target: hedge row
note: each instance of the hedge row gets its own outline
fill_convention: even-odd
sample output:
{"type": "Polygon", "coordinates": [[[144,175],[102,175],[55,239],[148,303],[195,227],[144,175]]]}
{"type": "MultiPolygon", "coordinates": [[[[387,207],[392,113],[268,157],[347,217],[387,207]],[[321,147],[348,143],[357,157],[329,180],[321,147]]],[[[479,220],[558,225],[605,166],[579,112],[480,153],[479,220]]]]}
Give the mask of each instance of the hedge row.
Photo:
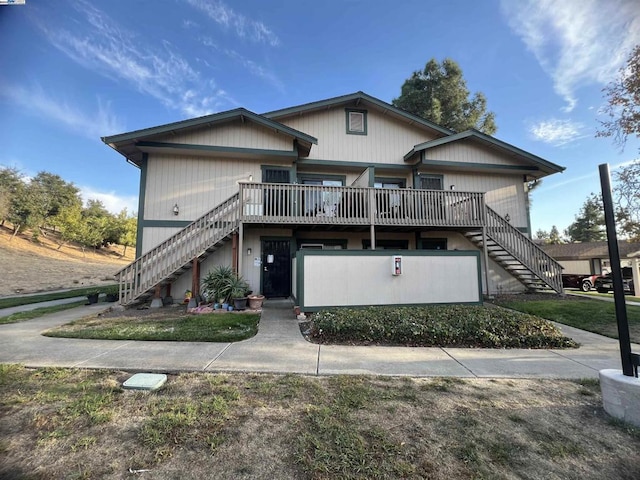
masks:
{"type": "Polygon", "coordinates": [[[479,306],[448,305],[444,306],[410,307],[384,307],[344,308],[318,312],[312,316],[311,337],[321,343],[397,345],[451,347],[518,348],[574,348],[579,345],[571,339],[562,335],[559,330],[548,321],[534,316],[500,308],[479,306]]]}

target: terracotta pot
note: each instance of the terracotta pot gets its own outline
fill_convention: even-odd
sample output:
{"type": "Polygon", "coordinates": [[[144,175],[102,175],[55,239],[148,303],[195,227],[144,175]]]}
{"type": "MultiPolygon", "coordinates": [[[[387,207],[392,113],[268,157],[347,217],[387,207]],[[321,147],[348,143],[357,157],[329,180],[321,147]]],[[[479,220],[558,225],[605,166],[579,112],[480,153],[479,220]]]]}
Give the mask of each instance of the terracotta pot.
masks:
{"type": "Polygon", "coordinates": [[[262,306],[264,299],[264,295],[251,295],[248,297],[249,301],[249,308],[254,310],[262,308],[262,306]]]}

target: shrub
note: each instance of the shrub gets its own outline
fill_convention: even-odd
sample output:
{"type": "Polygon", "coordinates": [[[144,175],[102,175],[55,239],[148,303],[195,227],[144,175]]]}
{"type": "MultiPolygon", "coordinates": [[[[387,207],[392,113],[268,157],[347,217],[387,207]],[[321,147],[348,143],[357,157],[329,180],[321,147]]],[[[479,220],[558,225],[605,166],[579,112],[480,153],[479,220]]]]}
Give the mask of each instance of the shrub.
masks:
{"type": "Polygon", "coordinates": [[[322,343],[390,344],[395,345],[456,347],[516,348],[573,348],[579,346],[571,339],[564,336],[548,321],[534,316],[499,308],[490,308],[479,306],[451,305],[436,306],[422,307],[382,307],[346,308],[319,312],[312,317],[311,337],[322,343]]]}

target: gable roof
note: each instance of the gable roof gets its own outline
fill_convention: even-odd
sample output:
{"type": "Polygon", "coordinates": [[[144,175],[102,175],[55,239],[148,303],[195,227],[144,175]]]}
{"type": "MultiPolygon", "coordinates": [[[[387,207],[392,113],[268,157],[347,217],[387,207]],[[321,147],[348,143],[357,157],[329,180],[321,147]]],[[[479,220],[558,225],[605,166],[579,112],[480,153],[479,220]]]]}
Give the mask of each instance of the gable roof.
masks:
{"type": "Polygon", "coordinates": [[[515,157],[533,166],[531,176],[536,178],[564,171],[565,167],[560,166],[505,142],[474,129],[470,129],[463,132],[452,134],[448,136],[419,144],[413,147],[404,157],[405,163],[416,155],[429,149],[461,141],[468,140],[473,141],[515,157]]]}
{"type": "Polygon", "coordinates": [[[418,116],[412,114],[374,97],[367,94],[359,90],[358,92],[309,103],[287,108],[264,113],[263,116],[273,119],[277,119],[289,117],[305,113],[327,109],[344,105],[351,105],[358,107],[363,102],[379,110],[398,118],[427,129],[439,136],[445,136],[452,135],[454,132],[418,116]]]}
{"type": "Polygon", "coordinates": [[[201,128],[205,126],[212,126],[232,121],[238,119],[242,121],[250,121],[279,133],[287,135],[296,140],[300,149],[301,156],[308,156],[312,144],[317,144],[318,140],[314,137],[282,124],[276,121],[257,114],[244,108],[236,109],[148,128],[101,138],[103,142],[117,151],[138,166],[143,153],[135,144],[170,133],[183,133],[201,128]]]}
{"type": "MultiPolygon", "coordinates": [[[[540,246],[547,254],[554,258],[561,260],[567,260],[571,259],[576,260],[598,258],[609,258],[608,244],[605,240],[600,242],[589,242],[558,244],[544,244],[540,246]]],[[[626,258],[636,256],[640,250],[640,243],[634,242],[618,241],[618,246],[621,258],[626,258]]]]}

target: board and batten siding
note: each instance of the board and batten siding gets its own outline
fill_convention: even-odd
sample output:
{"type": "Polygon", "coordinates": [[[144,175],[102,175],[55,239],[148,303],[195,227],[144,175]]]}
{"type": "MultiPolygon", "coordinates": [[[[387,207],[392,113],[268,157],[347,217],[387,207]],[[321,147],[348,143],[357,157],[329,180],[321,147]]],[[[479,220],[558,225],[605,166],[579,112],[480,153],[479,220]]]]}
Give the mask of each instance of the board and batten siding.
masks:
{"type": "Polygon", "coordinates": [[[138,255],[146,253],[153,248],[182,229],[178,227],[144,227],[142,245],[142,253],[138,252],[138,255]]]}
{"type": "Polygon", "coordinates": [[[508,213],[510,217],[510,223],[516,227],[524,228],[528,226],[525,186],[522,175],[509,175],[493,173],[474,173],[447,171],[440,172],[434,169],[423,173],[427,175],[432,174],[443,174],[443,188],[448,191],[453,185],[456,191],[467,192],[480,192],[485,193],[485,203],[503,217],[508,213]]]}
{"type": "Polygon", "coordinates": [[[290,135],[281,134],[248,121],[242,124],[239,120],[228,124],[211,127],[204,127],[194,131],[161,137],[158,141],[199,145],[217,146],[274,150],[286,150],[293,151],[293,139],[290,135]]]}
{"type": "Polygon", "coordinates": [[[459,141],[449,143],[429,149],[425,151],[425,159],[430,160],[471,163],[475,163],[511,166],[524,166],[519,162],[509,155],[498,150],[487,147],[469,140],[457,140],[459,141]]]}
{"type": "Polygon", "coordinates": [[[314,145],[309,156],[310,159],[331,160],[340,160],[371,163],[396,163],[400,165],[406,165],[402,157],[416,145],[437,138],[424,130],[384,115],[373,109],[367,109],[367,135],[346,134],[346,119],[345,108],[336,108],[328,110],[308,113],[279,120],[283,124],[318,138],[318,145],[314,145]]]}
{"type": "MultiPolygon", "coordinates": [[[[223,158],[171,155],[150,155],[148,162],[144,215],[144,220],[194,220],[238,192],[238,181],[248,181],[250,174],[258,181],[261,177],[261,161],[238,158],[223,158]],[[172,209],[176,203],[179,207],[179,215],[175,216],[172,209]]],[[[291,166],[287,162],[282,162],[281,166],[291,166]]],[[[280,163],[271,161],[270,164],[278,165],[280,163]]]]}

